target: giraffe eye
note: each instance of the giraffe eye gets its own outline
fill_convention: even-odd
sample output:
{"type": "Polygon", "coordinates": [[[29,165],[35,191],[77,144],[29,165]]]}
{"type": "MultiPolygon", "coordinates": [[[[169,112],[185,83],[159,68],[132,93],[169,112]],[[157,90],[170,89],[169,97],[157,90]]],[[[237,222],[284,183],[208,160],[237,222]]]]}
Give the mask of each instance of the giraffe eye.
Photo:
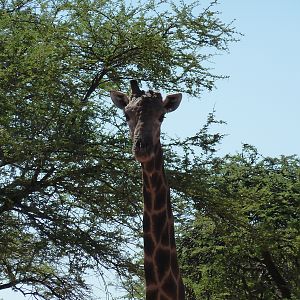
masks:
{"type": "Polygon", "coordinates": [[[163,122],[164,118],[165,118],[165,114],[163,114],[159,117],[159,121],[162,122],[163,122]]]}

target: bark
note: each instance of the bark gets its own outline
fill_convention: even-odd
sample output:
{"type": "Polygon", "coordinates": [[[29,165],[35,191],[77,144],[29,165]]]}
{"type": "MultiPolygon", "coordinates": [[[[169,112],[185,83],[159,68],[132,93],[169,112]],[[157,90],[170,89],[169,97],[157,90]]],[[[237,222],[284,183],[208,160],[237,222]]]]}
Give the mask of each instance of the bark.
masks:
{"type": "Polygon", "coordinates": [[[267,268],[269,274],[275,283],[279,291],[282,298],[285,299],[291,299],[291,291],[286,281],[280,273],[278,269],[278,268],[274,262],[270,252],[267,250],[263,250],[262,253],[263,261],[267,268]]]}

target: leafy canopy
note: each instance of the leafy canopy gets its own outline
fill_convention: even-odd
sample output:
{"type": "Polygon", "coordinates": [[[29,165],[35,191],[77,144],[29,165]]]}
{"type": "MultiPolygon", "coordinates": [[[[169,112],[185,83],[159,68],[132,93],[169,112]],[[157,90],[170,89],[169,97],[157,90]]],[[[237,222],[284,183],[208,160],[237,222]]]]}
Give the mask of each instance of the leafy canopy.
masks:
{"type": "Polygon", "coordinates": [[[236,294],[241,299],[298,299],[300,295],[299,284],[299,263],[300,245],[299,241],[300,223],[300,160],[296,157],[264,158],[260,156],[255,148],[246,145],[241,154],[213,159],[210,163],[202,164],[195,162],[175,187],[184,195],[193,216],[188,223],[178,227],[182,232],[179,241],[182,266],[186,279],[188,294],[188,299],[236,299],[236,294]],[[189,180],[189,184],[185,184],[184,180],[189,180]]]}

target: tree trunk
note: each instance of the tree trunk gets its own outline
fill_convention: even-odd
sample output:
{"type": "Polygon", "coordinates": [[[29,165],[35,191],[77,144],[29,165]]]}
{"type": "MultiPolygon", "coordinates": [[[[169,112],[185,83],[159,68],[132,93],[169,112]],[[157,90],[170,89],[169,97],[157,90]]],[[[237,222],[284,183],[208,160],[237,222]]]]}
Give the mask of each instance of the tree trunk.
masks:
{"type": "Polygon", "coordinates": [[[291,299],[291,291],[287,283],[280,273],[272,258],[271,253],[267,250],[263,250],[262,253],[263,261],[267,268],[268,272],[275,283],[283,299],[291,299]]]}

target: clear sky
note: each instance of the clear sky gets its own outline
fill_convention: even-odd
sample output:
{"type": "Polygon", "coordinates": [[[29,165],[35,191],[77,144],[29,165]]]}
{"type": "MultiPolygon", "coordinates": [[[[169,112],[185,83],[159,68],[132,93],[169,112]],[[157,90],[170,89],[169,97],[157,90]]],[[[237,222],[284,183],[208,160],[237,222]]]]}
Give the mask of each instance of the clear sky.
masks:
{"type": "Polygon", "coordinates": [[[221,154],[240,152],[242,143],[247,143],[257,147],[259,152],[266,156],[275,156],[296,154],[300,155],[300,140],[299,136],[300,122],[300,33],[300,1],[296,0],[283,1],[279,0],[252,0],[245,1],[221,0],[218,9],[222,14],[220,18],[226,21],[235,20],[234,24],[237,30],[244,34],[240,41],[230,45],[230,53],[215,57],[214,66],[216,74],[230,75],[230,78],[217,82],[217,90],[201,94],[201,101],[184,99],[179,109],[167,117],[163,128],[169,133],[184,136],[194,133],[205,122],[206,116],[215,107],[217,119],[225,120],[227,124],[215,129],[227,134],[219,148],[221,154]]]}
{"type": "MultiPolygon", "coordinates": [[[[236,30],[244,34],[241,41],[230,46],[230,53],[218,57],[213,61],[216,74],[230,75],[229,79],[217,81],[217,90],[201,95],[201,101],[184,98],[178,110],[167,116],[163,129],[171,135],[177,135],[182,137],[193,134],[204,124],[208,113],[215,107],[217,118],[226,121],[228,125],[223,125],[215,129],[228,135],[219,147],[221,155],[240,151],[242,143],[252,144],[258,148],[259,152],[266,156],[272,156],[296,154],[300,156],[300,139],[299,135],[300,123],[300,25],[300,0],[221,0],[218,9],[223,14],[219,17],[226,22],[236,19],[234,23],[236,30]]],[[[0,299],[7,300],[24,300],[25,298],[20,294],[7,291],[0,291],[0,299]]],[[[100,300],[106,298],[99,295],[100,300]]]]}

